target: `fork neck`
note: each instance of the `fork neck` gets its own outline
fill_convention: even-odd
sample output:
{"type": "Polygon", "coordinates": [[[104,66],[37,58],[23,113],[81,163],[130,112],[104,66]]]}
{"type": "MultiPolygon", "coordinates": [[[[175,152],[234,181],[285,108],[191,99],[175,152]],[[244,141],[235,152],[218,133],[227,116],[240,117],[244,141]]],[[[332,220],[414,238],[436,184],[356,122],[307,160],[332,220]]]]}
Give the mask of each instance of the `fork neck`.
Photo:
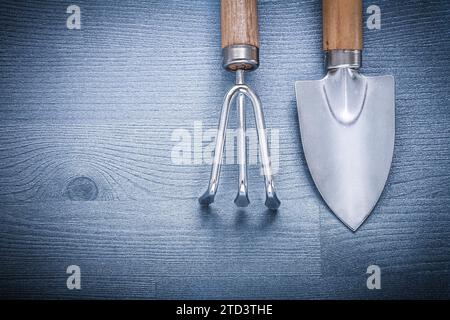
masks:
{"type": "Polygon", "coordinates": [[[334,69],[343,68],[359,69],[361,67],[362,57],[362,50],[345,50],[337,49],[335,50],[329,50],[325,52],[325,62],[326,70],[334,69]]]}
{"type": "Polygon", "coordinates": [[[238,85],[244,84],[245,80],[245,75],[244,77],[245,72],[246,71],[242,69],[238,69],[237,71],[236,69],[236,77],[235,84],[238,85]]]}

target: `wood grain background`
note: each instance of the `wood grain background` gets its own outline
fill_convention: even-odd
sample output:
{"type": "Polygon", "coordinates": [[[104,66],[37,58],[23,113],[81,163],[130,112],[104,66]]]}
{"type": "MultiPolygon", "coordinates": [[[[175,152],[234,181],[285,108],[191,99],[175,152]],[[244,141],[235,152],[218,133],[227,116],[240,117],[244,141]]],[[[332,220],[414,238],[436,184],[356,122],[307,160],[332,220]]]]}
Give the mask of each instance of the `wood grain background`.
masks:
{"type": "Polygon", "coordinates": [[[282,207],[276,215],[264,209],[263,184],[257,164],[249,167],[251,207],[239,211],[232,202],[237,188],[237,166],[225,164],[216,203],[209,210],[198,207],[197,198],[206,188],[210,168],[207,164],[175,165],[171,159],[173,130],[184,129],[193,132],[194,122],[202,121],[204,129],[215,129],[223,96],[233,81],[233,75],[221,70],[220,17],[219,1],[1,1],[0,5],[0,286],[0,298],[358,298],[450,298],[450,187],[449,34],[450,4],[446,1],[364,1],[364,8],[376,3],[382,9],[382,30],[365,30],[364,74],[393,74],[396,78],[396,140],[394,160],[387,186],[375,211],[356,234],[346,229],[325,206],[311,180],[301,148],[294,90],[295,79],[319,79],[323,74],[321,1],[259,1],[261,52],[261,67],[247,79],[260,95],[264,105],[267,126],[280,131],[280,167],[276,180],[282,207]],[[65,270],[70,263],[81,266],[82,290],[67,291],[65,270]],[[373,263],[382,268],[382,290],[366,289],[366,268],[373,263]],[[82,30],[66,29],[66,9],[71,3],[81,6],[82,30]]]}

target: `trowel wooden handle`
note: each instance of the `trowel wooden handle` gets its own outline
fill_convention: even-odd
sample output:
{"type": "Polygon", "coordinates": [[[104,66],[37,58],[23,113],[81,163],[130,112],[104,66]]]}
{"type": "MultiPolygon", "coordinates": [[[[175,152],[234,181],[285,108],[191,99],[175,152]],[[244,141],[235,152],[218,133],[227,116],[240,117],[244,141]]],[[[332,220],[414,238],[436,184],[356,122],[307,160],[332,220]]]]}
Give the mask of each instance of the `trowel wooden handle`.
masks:
{"type": "Polygon", "coordinates": [[[259,36],[258,25],[257,4],[257,0],[221,0],[221,25],[222,47],[223,48],[233,45],[250,45],[259,48],[259,36]]]}
{"type": "Polygon", "coordinates": [[[323,0],[323,48],[325,51],[334,50],[362,50],[363,46],[362,27],[362,0],[323,0]]]}

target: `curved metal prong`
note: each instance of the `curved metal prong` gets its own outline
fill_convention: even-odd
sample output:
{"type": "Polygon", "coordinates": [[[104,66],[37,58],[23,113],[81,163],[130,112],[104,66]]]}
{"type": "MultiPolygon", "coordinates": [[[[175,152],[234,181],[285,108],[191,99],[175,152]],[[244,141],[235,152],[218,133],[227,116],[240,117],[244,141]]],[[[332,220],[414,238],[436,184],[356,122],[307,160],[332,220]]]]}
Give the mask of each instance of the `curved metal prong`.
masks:
{"type": "Polygon", "coordinates": [[[199,203],[206,206],[214,202],[214,198],[217,191],[219,181],[222,158],[225,143],[226,133],[231,105],[232,100],[234,96],[239,89],[239,86],[233,86],[227,93],[225,96],[221,112],[215,146],[213,163],[208,187],[207,191],[199,198],[199,203]]]}
{"type": "MultiPolygon", "coordinates": [[[[238,192],[234,201],[235,204],[239,207],[247,207],[250,202],[248,196],[247,171],[246,143],[246,134],[245,95],[242,93],[238,93],[237,100],[238,121],[237,138],[238,159],[239,169],[239,179],[238,192]]],[[[236,84],[244,84],[244,70],[238,70],[236,73],[236,84]]]]}
{"type": "Polygon", "coordinates": [[[239,183],[238,192],[234,202],[238,207],[247,207],[250,202],[248,196],[247,171],[246,143],[245,103],[245,95],[239,92],[237,99],[238,120],[237,139],[238,158],[239,170],[239,183]]]}
{"type": "Polygon", "coordinates": [[[266,198],[265,205],[270,209],[274,210],[278,209],[281,203],[277,196],[275,191],[272,173],[270,157],[266,133],[266,130],[263,112],[261,102],[259,98],[255,92],[251,88],[247,87],[245,89],[247,95],[252,102],[259,144],[263,173],[264,173],[266,193],[266,198]]]}

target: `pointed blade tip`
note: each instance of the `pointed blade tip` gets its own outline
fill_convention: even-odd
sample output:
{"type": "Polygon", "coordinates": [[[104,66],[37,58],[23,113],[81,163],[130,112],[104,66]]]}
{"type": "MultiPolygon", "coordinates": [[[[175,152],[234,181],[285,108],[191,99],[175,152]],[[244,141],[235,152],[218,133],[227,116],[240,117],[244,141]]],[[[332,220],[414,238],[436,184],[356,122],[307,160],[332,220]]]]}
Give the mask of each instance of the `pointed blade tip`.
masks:
{"type": "Polygon", "coordinates": [[[373,209],[363,215],[347,214],[346,215],[340,214],[337,210],[333,210],[330,206],[329,208],[333,213],[339,220],[340,221],[353,232],[355,232],[363,225],[366,220],[370,215],[372,213],[373,209]],[[363,217],[361,218],[354,218],[356,217],[363,217]]]}

